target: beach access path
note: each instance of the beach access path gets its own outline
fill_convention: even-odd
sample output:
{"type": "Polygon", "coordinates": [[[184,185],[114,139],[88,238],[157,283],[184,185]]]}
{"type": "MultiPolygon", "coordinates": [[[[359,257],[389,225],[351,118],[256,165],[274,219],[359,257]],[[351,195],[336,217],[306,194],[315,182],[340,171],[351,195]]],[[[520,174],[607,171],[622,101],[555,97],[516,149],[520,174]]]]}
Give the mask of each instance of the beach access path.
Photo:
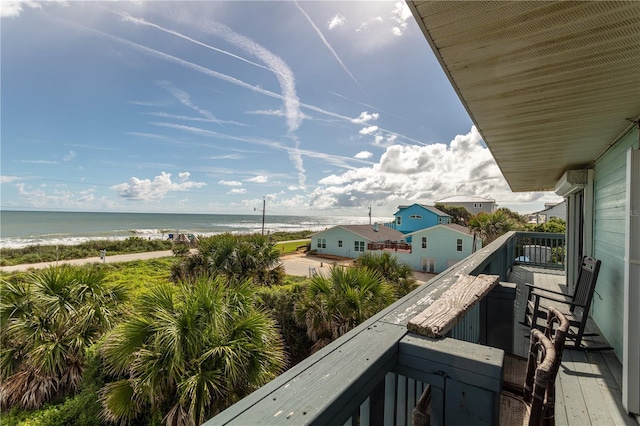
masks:
{"type": "MultiPolygon", "coordinates": [[[[173,253],[170,249],[163,251],[158,251],[117,255],[107,255],[104,260],[99,257],[65,260],[17,265],[0,267],[0,271],[9,273],[12,272],[25,272],[32,269],[42,269],[51,266],[66,264],[73,265],[83,265],[93,263],[111,263],[128,262],[138,260],[146,260],[165,257],[173,257],[173,253]]],[[[324,274],[327,273],[333,264],[338,264],[347,266],[352,264],[355,259],[341,259],[339,260],[327,259],[315,256],[309,256],[304,253],[295,253],[281,256],[281,260],[286,274],[296,276],[309,276],[313,272],[324,274]]],[[[415,271],[414,276],[419,283],[423,283],[437,275],[415,271]]]]}

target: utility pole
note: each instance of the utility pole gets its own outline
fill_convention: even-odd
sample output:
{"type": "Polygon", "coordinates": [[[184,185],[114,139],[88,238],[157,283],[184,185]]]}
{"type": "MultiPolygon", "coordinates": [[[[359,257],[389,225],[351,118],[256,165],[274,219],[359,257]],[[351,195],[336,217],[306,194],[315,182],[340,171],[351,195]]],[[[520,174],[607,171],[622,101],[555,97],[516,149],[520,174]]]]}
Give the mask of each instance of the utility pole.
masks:
{"type": "Polygon", "coordinates": [[[368,212],[369,218],[369,223],[371,226],[372,217],[371,206],[367,207],[369,208],[369,214],[368,212]]]}
{"type": "Polygon", "coordinates": [[[265,214],[266,208],[266,199],[267,198],[263,197],[263,201],[262,216],[262,235],[264,235],[265,214]]]}

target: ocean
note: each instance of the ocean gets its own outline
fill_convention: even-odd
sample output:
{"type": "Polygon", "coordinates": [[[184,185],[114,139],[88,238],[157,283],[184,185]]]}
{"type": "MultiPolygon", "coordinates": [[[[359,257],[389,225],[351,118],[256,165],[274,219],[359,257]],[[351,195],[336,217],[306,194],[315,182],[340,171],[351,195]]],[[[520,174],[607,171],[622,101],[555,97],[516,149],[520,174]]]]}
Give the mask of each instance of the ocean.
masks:
{"type": "MultiPolygon", "coordinates": [[[[263,215],[187,214],[95,212],[7,211],[0,211],[0,248],[17,248],[33,245],[70,245],[97,239],[109,239],[122,240],[132,236],[154,239],[166,239],[169,233],[188,233],[197,235],[208,236],[227,232],[234,233],[248,233],[261,232],[263,215]]],[[[312,230],[318,231],[338,225],[369,223],[369,218],[366,214],[362,216],[304,216],[266,215],[264,224],[265,232],[312,230]]],[[[391,217],[375,218],[371,221],[383,223],[394,219],[391,217]]]]}

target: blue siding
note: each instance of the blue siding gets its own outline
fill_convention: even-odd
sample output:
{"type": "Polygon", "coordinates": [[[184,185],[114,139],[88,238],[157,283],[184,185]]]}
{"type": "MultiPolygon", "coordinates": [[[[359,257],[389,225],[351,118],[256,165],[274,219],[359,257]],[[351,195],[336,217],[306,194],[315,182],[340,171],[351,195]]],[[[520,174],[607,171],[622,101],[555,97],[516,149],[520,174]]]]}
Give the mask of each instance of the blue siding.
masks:
{"type": "Polygon", "coordinates": [[[448,216],[440,216],[418,204],[414,204],[398,211],[394,216],[395,218],[395,225],[394,229],[404,233],[409,233],[438,225],[440,217],[441,217],[446,221],[443,223],[450,223],[450,217],[448,216]],[[398,218],[400,218],[400,224],[398,224],[398,218]]]}
{"type": "Polygon", "coordinates": [[[595,164],[594,193],[594,257],[602,261],[602,264],[593,301],[592,316],[608,341],[615,349],[618,358],[622,360],[623,334],[622,326],[623,322],[624,260],[625,251],[626,189],[626,152],[630,147],[638,148],[638,129],[630,132],[595,164]]]}

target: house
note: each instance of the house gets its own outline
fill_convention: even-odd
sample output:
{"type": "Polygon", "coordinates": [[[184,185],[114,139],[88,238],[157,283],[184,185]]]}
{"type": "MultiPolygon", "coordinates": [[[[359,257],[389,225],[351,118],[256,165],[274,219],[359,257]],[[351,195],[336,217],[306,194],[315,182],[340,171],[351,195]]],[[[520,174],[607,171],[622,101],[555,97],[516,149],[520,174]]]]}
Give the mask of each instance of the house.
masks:
{"type": "Polygon", "coordinates": [[[409,250],[408,246],[402,244],[405,235],[401,232],[386,226],[381,226],[376,223],[372,225],[340,225],[316,233],[311,236],[311,249],[316,251],[319,254],[323,254],[343,257],[356,258],[371,249],[378,250],[379,245],[386,243],[388,247],[394,246],[404,250],[409,250]],[[378,244],[378,246],[370,248],[370,244],[378,244]]]}
{"type": "Polygon", "coordinates": [[[421,204],[413,204],[411,205],[403,205],[399,206],[397,211],[394,215],[395,221],[385,225],[406,234],[422,229],[441,224],[452,223],[452,217],[446,213],[434,207],[421,204]]]}
{"type": "Polygon", "coordinates": [[[545,203],[545,209],[534,213],[531,215],[535,215],[536,221],[533,223],[545,223],[551,219],[555,218],[560,219],[566,222],[567,217],[566,212],[566,201],[563,201],[559,203],[545,203]]]}
{"type": "Polygon", "coordinates": [[[567,252],[566,283],[574,284],[581,255],[590,255],[602,261],[591,316],[622,364],[622,404],[627,411],[640,414],[640,321],[640,83],[640,2],[588,2],[423,2],[407,2],[425,37],[513,191],[519,192],[552,190],[565,199],[567,224],[567,252]]]}
{"type": "Polygon", "coordinates": [[[497,208],[495,200],[481,197],[471,196],[455,196],[436,201],[436,204],[440,204],[448,206],[458,207],[462,207],[474,215],[480,212],[493,213],[497,208]]]}
{"type": "Polygon", "coordinates": [[[416,270],[434,273],[440,273],[467,257],[481,247],[482,241],[475,238],[469,228],[455,224],[442,224],[413,232],[405,236],[407,243],[411,244],[411,252],[397,252],[396,257],[400,260],[410,265],[416,270]]]}

